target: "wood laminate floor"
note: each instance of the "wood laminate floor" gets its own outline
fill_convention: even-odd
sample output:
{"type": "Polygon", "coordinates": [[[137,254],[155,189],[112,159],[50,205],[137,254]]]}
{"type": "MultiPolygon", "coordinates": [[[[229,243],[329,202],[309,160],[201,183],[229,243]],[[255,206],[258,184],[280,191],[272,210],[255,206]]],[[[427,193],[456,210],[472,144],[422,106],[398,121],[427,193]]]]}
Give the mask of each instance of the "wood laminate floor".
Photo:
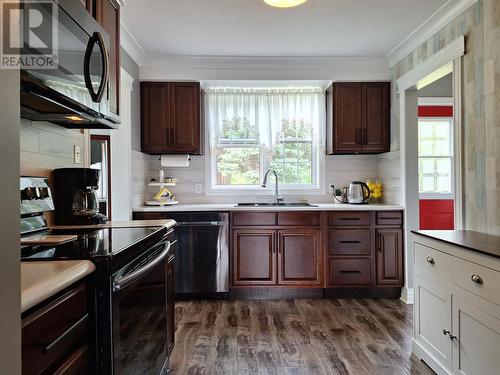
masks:
{"type": "Polygon", "coordinates": [[[172,374],[299,374],[320,375],[333,374],[434,374],[427,366],[411,354],[412,318],[412,307],[397,300],[382,300],[324,299],[314,300],[299,299],[278,301],[204,301],[182,302],[176,304],[176,342],[171,359],[172,374]]]}

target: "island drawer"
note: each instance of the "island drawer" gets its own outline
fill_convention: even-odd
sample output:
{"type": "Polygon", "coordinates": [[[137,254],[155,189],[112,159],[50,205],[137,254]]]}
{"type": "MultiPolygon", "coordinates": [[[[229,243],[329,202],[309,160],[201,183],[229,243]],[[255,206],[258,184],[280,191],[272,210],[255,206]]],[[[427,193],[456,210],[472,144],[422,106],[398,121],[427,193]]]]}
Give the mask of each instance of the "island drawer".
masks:
{"type": "Polygon", "coordinates": [[[416,243],[415,244],[414,248],[415,264],[415,272],[418,276],[437,278],[446,281],[451,281],[451,256],[447,254],[429,247],[416,243]]]}

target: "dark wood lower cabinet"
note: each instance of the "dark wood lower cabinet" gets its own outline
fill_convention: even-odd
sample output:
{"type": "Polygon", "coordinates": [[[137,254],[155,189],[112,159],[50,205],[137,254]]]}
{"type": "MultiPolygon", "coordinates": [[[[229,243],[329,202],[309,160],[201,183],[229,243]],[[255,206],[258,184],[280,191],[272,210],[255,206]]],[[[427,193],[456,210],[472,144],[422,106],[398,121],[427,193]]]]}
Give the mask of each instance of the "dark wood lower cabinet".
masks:
{"type": "Polygon", "coordinates": [[[317,229],[288,229],[288,230],[278,230],[278,284],[294,286],[299,285],[321,285],[321,256],[321,231],[317,229]]]}
{"type": "Polygon", "coordinates": [[[372,282],[371,270],[372,266],[371,258],[331,258],[329,261],[329,274],[330,286],[351,286],[355,287],[362,286],[370,286],[372,282]]]}
{"type": "Polygon", "coordinates": [[[403,271],[403,252],[402,229],[396,228],[389,228],[385,229],[376,229],[376,282],[380,285],[402,285],[404,280],[403,271]]]}
{"type": "Polygon", "coordinates": [[[232,254],[233,268],[232,266],[233,285],[237,286],[246,285],[272,285],[276,284],[276,230],[254,229],[238,229],[233,231],[233,250],[232,254]]]}
{"type": "Polygon", "coordinates": [[[80,282],[62,292],[46,303],[23,314],[22,321],[22,370],[23,374],[53,373],[58,374],[85,374],[92,373],[89,353],[92,319],[87,286],[85,282],[80,282]]]}

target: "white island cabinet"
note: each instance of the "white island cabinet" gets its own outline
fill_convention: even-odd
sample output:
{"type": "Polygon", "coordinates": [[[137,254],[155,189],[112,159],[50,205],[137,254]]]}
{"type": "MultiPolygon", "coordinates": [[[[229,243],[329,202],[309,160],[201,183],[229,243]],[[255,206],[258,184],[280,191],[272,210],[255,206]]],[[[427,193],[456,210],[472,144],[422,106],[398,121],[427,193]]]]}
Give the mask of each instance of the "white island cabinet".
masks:
{"type": "Polygon", "coordinates": [[[413,353],[419,358],[424,361],[438,374],[483,375],[500,375],[500,237],[469,231],[416,231],[414,235],[415,292],[413,353]]]}

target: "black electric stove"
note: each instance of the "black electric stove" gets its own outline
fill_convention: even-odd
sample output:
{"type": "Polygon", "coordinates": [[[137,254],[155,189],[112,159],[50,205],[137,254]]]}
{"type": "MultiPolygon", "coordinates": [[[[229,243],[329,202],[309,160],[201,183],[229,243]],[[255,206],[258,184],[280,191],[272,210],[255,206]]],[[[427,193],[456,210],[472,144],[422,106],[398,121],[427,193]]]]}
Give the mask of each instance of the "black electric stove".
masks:
{"type": "Polygon", "coordinates": [[[76,240],[73,240],[56,245],[26,245],[21,247],[21,261],[54,260],[65,260],[84,259],[93,261],[95,263],[103,262],[109,265],[111,269],[116,269],[131,259],[138,256],[142,250],[160,241],[167,232],[166,227],[134,227],[132,228],[77,229],[65,230],[52,230],[37,232],[36,235],[41,235],[45,234],[54,235],[64,235],[69,234],[78,236],[76,240]]]}
{"type": "Polygon", "coordinates": [[[21,247],[21,260],[25,262],[30,261],[91,260],[96,266],[96,271],[91,275],[92,285],[90,296],[95,314],[92,325],[95,333],[95,344],[91,348],[91,357],[95,358],[91,365],[91,373],[107,375],[164,374],[169,373],[169,337],[172,333],[167,322],[169,299],[173,292],[173,285],[168,284],[167,264],[173,261],[177,246],[177,242],[173,228],[159,227],[130,227],[91,229],[49,230],[44,216],[45,212],[55,210],[47,179],[36,177],[21,177],[21,237],[38,236],[76,235],[76,239],[72,239],[62,243],[47,245],[26,245],[21,247]],[[168,292],[168,287],[172,288],[172,293],[168,292]]]}

